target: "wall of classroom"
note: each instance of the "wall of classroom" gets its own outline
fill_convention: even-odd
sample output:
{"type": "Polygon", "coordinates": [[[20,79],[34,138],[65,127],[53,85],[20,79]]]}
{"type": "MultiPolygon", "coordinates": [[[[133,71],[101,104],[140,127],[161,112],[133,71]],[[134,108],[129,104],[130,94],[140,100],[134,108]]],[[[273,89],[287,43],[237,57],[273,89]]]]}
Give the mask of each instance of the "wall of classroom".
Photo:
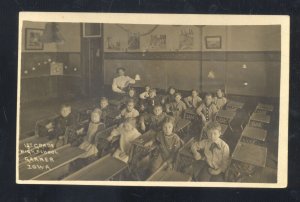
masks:
{"type": "Polygon", "coordinates": [[[28,102],[46,100],[52,98],[72,96],[78,95],[82,93],[83,83],[82,78],[81,57],[81,28],[79,23],[59,23],[60,32],[64,40],[64,43],[43,43],[43,50],[29,50],[25,48],[25,41],[26,30],[31,29],[40,29],[44,30],[46,23],[44,22],[36,22],[24,21],[22,28],[22,42],[21,65],[21,102],[28,102]],[[57,76],[50,75],[50,62],[63,63],[64,68],[63,75],[57,76]]]}
{"type": "Polygon", "coordinates": [[[280,39],[280,26],[168,26],[166,25],[155,27],[155,25],[124,25],[104,24],[104,83],[110,85],[115,74],[116,68],[120,66],[127,67],[128,75],[133,76],[138,72],[142,77],[142,81],[136,84],[138,86],[143,86],[150,83],[155,87],[166,89],[171,85],[181,90],[188,90],[195,88],[201,91],[214,91],[218,88],[224,88],[228,94],[279,97],[280,64],[280,52],[281,48],[280,39]],[[206,42],[206,37],[221,37],[221,48],[208,48],[206,42]],[[129,44],[132,33],[139,35],[139,46],[131,48],[129,44]],[[163,38],[162,42],[157,42],[156,38],[163,38]]]}

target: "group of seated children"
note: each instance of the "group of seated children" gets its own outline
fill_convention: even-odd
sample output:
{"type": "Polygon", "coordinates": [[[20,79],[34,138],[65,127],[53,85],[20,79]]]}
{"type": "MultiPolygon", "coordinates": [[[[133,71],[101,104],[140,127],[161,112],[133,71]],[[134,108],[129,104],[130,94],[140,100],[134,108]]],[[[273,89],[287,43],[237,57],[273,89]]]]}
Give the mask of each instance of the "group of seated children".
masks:
{"type": "MultiPolygon", "coordinates": [[[[193,172],[194,180],[208,181],[217,179],[226,170],[229,156],[229,150],[228,146],[224,141],[220,139],[221,127],[218,123],[214,122],[214,117],[218,111],[225,105],[227,101],[222,91],[218,89],[216,98],[209,93],[205,94],[204,103],[196,90],[192,90],[191,96],[185,97],[182,102],[182,95],[173,88],[170,88],[168,94],[160,99],[156,94],[156,90],[146,86],[144,91],[137,97],[134,89],[129,89],[128,95],[123,99],[126,99],[126,107],[119,108],[120,112],[115,118],[120,124],[112,131],[107,140],[112,141],[115,137],[119,137],[119,148],[113,154],[114,157],[128,163],[130,153],[132,146],[132,142],[148,129],[157,132],[155,140],[148,143],[157,145],[156,149],[152,156],[151,165],[149,169],[152,172],[156,171],[165,161],[169,169],[173,169],[176,156],[178,151],[184,143],[178,135],[174,133],[175,123],[176,118],[183,116],[184,111],[188,108],[192,108],[199,116],[202,124],[206,129],[208,139],[200,140],[196,142],[192,145],[191,150],[196,161],[193,165],[193,172]],[[204,150],[204,154],[199,154],[200,150],[204,150]]],[[[108,118],[111,112],[111,107],[107,98],[103,97],[100,101],[100,106],[92,111],[89,123],[87,127],[76,131],[75,136],[78,138],[66,138],[64,134],[67,127],[75,127],[76,122],[71,110],[71,106],[67,105],[62,105],[60,116],[55,122],[51,135],[57,142],[61,140],[69,143],[76,142],[76,146],[86,151],[84,158],[97,157],[98,149],[95,143],[95,136],[97,132],[103,130],[108,124],[108,118]]]]}

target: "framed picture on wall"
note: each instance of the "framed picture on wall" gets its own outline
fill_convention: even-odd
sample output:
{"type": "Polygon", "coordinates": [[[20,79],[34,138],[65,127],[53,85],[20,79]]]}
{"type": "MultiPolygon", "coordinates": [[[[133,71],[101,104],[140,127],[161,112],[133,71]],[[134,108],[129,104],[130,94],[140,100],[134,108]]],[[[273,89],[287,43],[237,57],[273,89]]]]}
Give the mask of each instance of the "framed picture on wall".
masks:
{"type": "Polygon", "coordinates": [[[222,45],[221,36],[207,36],[205,37],[206,49],[221,49],[222,45]]]}
{"type": "Polygon", "coordinates": [[[25,49],[28,50],[43,50],[43,42],[41,38],[42,38],[44,31],[43,29],[37,29],[27,28],[25,31],[25,49]]]}

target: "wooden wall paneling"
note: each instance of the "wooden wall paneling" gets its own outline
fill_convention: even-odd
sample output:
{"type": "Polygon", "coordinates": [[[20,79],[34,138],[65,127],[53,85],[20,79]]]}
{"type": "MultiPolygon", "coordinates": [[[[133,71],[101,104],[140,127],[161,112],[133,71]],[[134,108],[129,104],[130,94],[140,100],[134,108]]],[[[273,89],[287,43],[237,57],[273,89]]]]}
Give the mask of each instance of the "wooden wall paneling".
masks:
{"type": "Polygon", "coordinates": [[[167,89],[169,86],[173,86],[176,88],[180,90],[185,90],[190,91],[191,89],[195,89],[200,90],[200,78],[201,72],[199,66],[200,68],[200,61],[168,61],[167,60],[166,65],[167,89]]]}
{"type": "Polygon", "coordinates": [[[226,62],[224,61],[202,61],[202,80],[201,78],[202,86],[202,91],[205,92],[210,92],[215,93],[217,89],[222,88],[220,89],[225,89],[226,81],[226,62]],[[213,76],[214,78],[210,77],[213,76]]]}
{"type": "Polygon", "coordinates": [[[241,62],[227,61],[227,85],[226,89],[227,93],[232,94],[246,95],[259,96],[268,96],[266,89],[267,71],[266,62],[262,61],[254,62],[241,62]]]}

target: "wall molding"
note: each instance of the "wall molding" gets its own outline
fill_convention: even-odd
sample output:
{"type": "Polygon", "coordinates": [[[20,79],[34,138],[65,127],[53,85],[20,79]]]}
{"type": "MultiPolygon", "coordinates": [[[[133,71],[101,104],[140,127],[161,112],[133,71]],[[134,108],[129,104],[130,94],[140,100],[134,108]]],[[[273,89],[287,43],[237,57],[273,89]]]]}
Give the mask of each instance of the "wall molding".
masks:
{"type": "Polygon", "coordinates": [[[190,52],[184,51],[186,52],[128,52],[104,52],[104,59],[109,60],[185,60],[208,61],[280,61],[280,57],[281,53],[280,51],[208,51],[204,52],[198,51],[188,51],[190,52]]]}

